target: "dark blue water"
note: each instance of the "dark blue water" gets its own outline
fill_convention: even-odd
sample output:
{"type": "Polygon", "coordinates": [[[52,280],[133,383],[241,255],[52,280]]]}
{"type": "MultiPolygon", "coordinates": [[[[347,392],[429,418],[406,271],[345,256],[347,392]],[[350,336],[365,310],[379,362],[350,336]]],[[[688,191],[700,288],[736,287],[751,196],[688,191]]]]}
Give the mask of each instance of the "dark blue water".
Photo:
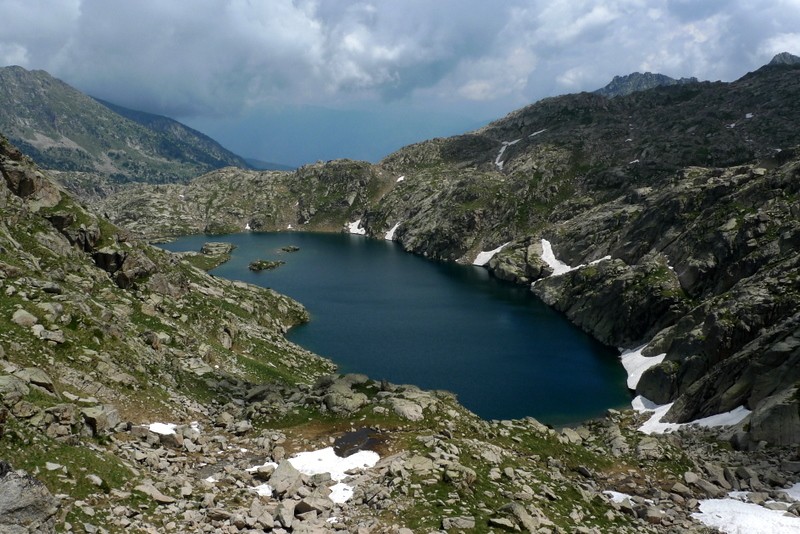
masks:
{"type": "Polygon", "coordinates": [[[429,261],[407,253],[394,243],[345,234],[282,233],[245,233],[222,236],[190,236],[162,246],[172,251],[199,250],[205,241],[226,241],[236,245],[231,261],[212,271],[215,275],[270,287],[303,303],[312,315],[310,323],[291,329],[288,338],[338,364],[340,371],[364,373],[374,379],[414,384],[427,389],[444,389],[456,393],[461,403],[484,418],[501,419],[531,416],[554,425],[570,423],[601,415],[608,407],[621,407],[630,401],[617,351],[603,346],[536,299],[526,288],[494,280],[484,268],[429,261]],[[246,266],[254,259],[279,259],[287,262],[275,270],[253,273],[246,266]],[[297,245],[301,250],[290,253],[279,251],[285,245],[297,245]]]}

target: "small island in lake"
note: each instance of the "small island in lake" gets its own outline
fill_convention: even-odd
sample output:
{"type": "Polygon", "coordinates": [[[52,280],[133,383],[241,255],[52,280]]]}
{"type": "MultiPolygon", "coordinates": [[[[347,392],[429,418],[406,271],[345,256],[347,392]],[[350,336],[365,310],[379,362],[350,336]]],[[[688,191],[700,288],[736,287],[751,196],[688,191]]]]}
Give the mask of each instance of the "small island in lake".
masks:
{"type": "Polygon", "coordinates": [[[261,259],[250,262],[248,266],[249,270],[253,271],[272,270],[285,263],[284,261],[276,260],[278,261],[269,260],[265,260],[261,259]]]}
{"type": "Polygon", "coordinates": [[[282,247],[280,250],[284,252],[296,252],[300,250],[300,247],[293,245],[289,245],[282,247]]]}

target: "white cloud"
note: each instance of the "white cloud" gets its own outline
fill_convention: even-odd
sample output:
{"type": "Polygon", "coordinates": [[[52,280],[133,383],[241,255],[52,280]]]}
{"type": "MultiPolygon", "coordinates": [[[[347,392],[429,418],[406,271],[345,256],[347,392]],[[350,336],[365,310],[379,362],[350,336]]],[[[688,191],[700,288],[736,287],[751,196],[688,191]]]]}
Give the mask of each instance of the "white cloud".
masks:
{"type": "Polygon", "coordinates": [[[13,65],[24,66],[29,64],[29,55],[27,49],[22,45],[15,43],[0,43],[0,64],[5,65],[13,65]]]}
{"type": "Polygon", "coordinates": [[[538,60],[532,51],[524,47],[513,47],[508,50],[502,50],[498,57],[484,58],[477,61],[467,62],[460,67],[467,78],[458,90],[458,94],[467,99],[476,101],[496,99],[522,91],[527,84],[530,75],[535,69],[538,60]]]}
{"type": "Polygon", "coordinates": [[[800,33],[796,32],[794,33],[782,33],[766,40],[760,47],[760,51],[764,55],[774,55],[779,53],[789,51],[800,55],[800,33]]]}

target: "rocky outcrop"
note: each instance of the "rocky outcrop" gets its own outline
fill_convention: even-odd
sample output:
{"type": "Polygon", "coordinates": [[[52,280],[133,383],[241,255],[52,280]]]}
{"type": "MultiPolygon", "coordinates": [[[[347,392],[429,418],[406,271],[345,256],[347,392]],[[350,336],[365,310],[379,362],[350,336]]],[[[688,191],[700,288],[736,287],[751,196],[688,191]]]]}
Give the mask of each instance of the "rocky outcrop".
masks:
{"type": "Polygon", "coordinates": [[[32,161],[26,157],[15,147],[8,143],[5,137],[0,136],[0,173],[6,182],[6,186],[10,192],[18,197],[27,201],[31,209],[36,210],[43,207],[52,207],[57,205],[61,198],[61,194],[53,182],[45,178],[41,172],[33,166],[32,161]]]}
{"type": "Polygon", "coordinates": [[[670,325],[686,312],[688,305],[675,275],[664,263],[653,259],[631,267],[620,259],[603,261],[559,276],[552,276],[535,282],[532,287],[533,292],[549,305],[562,312],[580,327],[607,345],[631,347],[653,337],[657,332],[670,325]]]}
{"type": "Polygon", "coordinates": [[[631,74],[622,76],[615,76],[610,83],[594,92],[610,98],[628,95],[635,92],[642,91],[659,87],[692,83],[699,83],[696,77],[675,79],[662,74],[647,72],[643,73],[635,72],[631,74]]]}
{"type": "Polygon", "coordinates": [[[35,532],[45,534],[55,532],[56,515],[58,511],[58,502],[41,482],[23,471],[15,471],[6,461],[0,461],[0,530],[9,534],[26,534],[35,532]]]}

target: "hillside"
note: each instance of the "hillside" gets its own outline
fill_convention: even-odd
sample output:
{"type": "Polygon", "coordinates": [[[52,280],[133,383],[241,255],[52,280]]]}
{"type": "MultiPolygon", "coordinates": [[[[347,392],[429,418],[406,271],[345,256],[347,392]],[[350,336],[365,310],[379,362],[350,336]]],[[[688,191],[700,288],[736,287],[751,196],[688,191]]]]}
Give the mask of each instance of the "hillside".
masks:
{"type": "Polygon", "coordinates": [[[632,349],[647,344],[647,356],[665,355],[631,388],[658,404],[674,403],[666,418],[682,423],[744,406],[755,412],[736,437],[736,447],[748,447],[762,441],[778,444],[800,443],[797,391],[800,355],[794,338],[798,323],[798,164],[796,124],[800,121],[800,69],[791,65],[768,65],[732,83],[703,83],[662,87],[612,99],[586,93],[543,100],[472,133],[408,146],[375,165],[343,161],[304,167],[292,174],[222,170],[185,185],[154,189],[142,186],[108,199],[100,207],[114,219],[143,234],[161,237],[185,233],[288,229],[332,230],[357,220],[368,236],[382,238],[388,233],[407,250],[434,259],[472,261],[479,252],[505,247],[486,266],[498,277],[523,284],[605,344],[632,349]],[[549,240],[557,258],[572,266],[610,259],[554,278],[543,257],[542,238],[549,240]]]}
{"type": "Polygon", "coordinates": [[[43,168],[88,173],[117,182],[137,181],[154,183],[184,181],[211,170],[227,166],[249,167],[245,161],[204,135],[168,118],[131,110],[93,99],[43,71],[28,71],[20,67],[3,67],[0,71],[0,129],[9,139],[37,161],[43,168]]]}
{"type": "MultiPolygon", "coordinates": [[[[209,276],[193,265],[209,266],[224,260],[225,246],[208,246],[203,254],[172,255],[133,239],[127,232],[85,210],[17,150],[0,137],[0,289],[0,530],[14,532],[113,532],[428,532],[439,529],[460,532],[708,532],[692,514],[702,510],[700,499],[716,499],[733,488],[748,491],[756,501],[795,512],[796,449],[783,447],[739,452],[717,446],[718,429],[687,428],[666,436],[644,434],[636,429],[651,415],[611,411],[603,419],[556,431],[531,419],[485,422],[463,408],[451,394],[377,382],[360,375],[335,375],[333,364],[284,340],[283,331],[308,317],[300,305],[269,290],[209,276]],[[333,453],[352,459],[347,473],[313,474],[308,465],[330,464],[333,453]]],[[[341,177],[355,169],[369,185],[363,164],[337,162],[341,177]]]]}

